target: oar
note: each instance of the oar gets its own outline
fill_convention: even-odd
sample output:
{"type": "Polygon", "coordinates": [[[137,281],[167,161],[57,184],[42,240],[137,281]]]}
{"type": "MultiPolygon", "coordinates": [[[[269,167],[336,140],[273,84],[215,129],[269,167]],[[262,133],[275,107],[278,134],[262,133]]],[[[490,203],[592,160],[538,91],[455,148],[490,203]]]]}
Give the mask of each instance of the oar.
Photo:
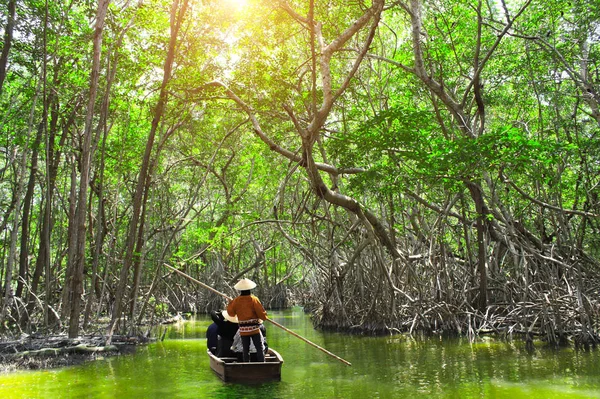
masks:
{"type": "MultiPolygon", "coordinates": [[[[278,323],[268,318],[267,321],[296,337],[336,359],[349,366],[351,366],[351,363],[332,353],[298,334],[278,323]]],[[[218,294],[228,300],[232,300],[234,299],[225,294],[219,291],[179,270],[165,263],[164,264],[165,266],[179,274],[207,289],[214,293],[218,294]]]]}

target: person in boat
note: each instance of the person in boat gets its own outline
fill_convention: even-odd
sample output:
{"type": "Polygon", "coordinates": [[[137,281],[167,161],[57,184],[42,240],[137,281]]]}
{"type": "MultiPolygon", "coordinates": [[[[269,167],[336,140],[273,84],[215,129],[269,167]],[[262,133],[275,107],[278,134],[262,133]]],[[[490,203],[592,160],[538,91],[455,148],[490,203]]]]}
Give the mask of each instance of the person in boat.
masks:
{"type": "Polygon", "coordinates": [[[239,329],[243,350],[243,361],[246,362],[250,361],[250,341],[252,341],[256,349],[256,357],[258,362],[264,362],[264,347],[262,334],[260,328],[260,321],[267,320],[267,314],[259,299],[255,296],[251,294],[251,290],[256,287],[256,283],[244,277],[233,287],[240,292],[240,295],[231,301],[227,307],[227,312],[229,316],[233,317],[237,316],[239,324],[239,329]]]}
{"type": "MultiPolygon", "coordinates": [[[[243,361],[243,347],[241,338],[239,330],[234,335],[233,343],[231,349],[235,354],[239,361],[243,361]]],[[[265,325],[261,323],[259,327],[262,335],[263,341],[263,352],[265,356],[268,351],[268,345],[266,337],[266,330],[265,325]]],[[[258,361],[257,351],[252,340],[251,339],[249,348],[250,356],[250,361],[254,362],[258,361]]]]}
{"type": "MultiPolygon", "coordinates": [[[[236,355],[231,349],[234,339],[234,337],[238,330],[238,324],[237,317],[230,317],[226,309],[220,312],[212,311],[211,316],[213,323],[209,328],[210,330],[212,325],[216,325],[216,338],[214,354],[219,357],[232,357],[236,355]]],[[[208,329],[207,332],[207,345],[210,345],[208,334],[208,329]]]]}
{"type": "Polygon", "coordinates": [[[207,348],[211,351],[212,355],[217,353],[218,335],[218,326],[215,320],[215,313],[217,312],[211,311],[211,318],[213,319],[213,323],[209,325],[206,332],[207,348]]]}

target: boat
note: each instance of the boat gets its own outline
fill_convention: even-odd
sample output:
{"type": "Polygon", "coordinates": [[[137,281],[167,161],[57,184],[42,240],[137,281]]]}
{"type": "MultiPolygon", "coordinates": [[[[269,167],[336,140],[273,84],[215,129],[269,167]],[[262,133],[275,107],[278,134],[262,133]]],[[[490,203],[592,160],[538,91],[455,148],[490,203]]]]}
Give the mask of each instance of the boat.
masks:
{"type": "Polygon", "coordinates": [[[225,382],[252,383],[261,383],[271,381],[281,381],[281,371],[283,360],[280,354],[273,349],[269,348],[264,362],[239,362],[236,357],[218,357],[209,350],[207,352],[209,356],[211,369],[225,382]]]}

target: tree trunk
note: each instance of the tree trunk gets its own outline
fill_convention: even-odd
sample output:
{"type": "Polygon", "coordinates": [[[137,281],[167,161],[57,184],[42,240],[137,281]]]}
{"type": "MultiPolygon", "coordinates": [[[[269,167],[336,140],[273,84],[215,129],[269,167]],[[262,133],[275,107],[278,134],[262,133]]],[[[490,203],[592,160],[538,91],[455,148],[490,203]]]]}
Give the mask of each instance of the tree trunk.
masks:
{"type": "Polygon", "coordinates": [[[42,117],[38,127],[38,131],[32,149],[32,156],[30,174],[23,206],[23,211],[20,255],[19,266],[19,278],[16,295],[21,298],[24,285],[27,279],[29,264],[29,232],[30,224],[29,220],[35,186],[35,178],[37,173],[37,169],[39,150],[44,133],[47,132],[47,124],[49,104],[55,96],[53,95],[48,97],[46,88],[47,84],[47,48],[46,43],[48,14],[47,3],[45,9],[43,32],[42,49],[43,60],[42,65],[43,104],[42,117]]]}
{"type": "Polygon", "coordinates": [[[134,251],[137,241],[137,235],[143,232],[143,225],[139,226],[146,182],[148,177],[152,152],[157,131],[167,103],[168,95],[167,86],[171,78],[178,33],[187,10],[188,0],[183,0],[183,5],[179,6],[181,0],[174,0],[171,10],[171,33],[167,56],[165,60],[163,78],[160,91],[159,99],[155,108],[154,113],[141,167],[136,186],[133,203],[132,216],[128,230],[125,259],[119,278],[118,286],[115,295],[115,302],[110,322],[107,331],[108,338],[106,343],[110,343],[117,321],[121,317],[122,303],[129,275],[129,270],[134,262],[134,251]]]}
{"type": "MultiPolygon", "coordinates": [[[[100,302],[97,309],[96,318],[100,317],[102,309],[102,302],[105,296],[108,287],[110,287],[109,278],[113,264],[112,262],[108,262],[105,266],[99,298],[100,298],[100,302]]],[[[114,259],[117,251],[116,246],[117,238],[112,236],[111,243],[109,249],[110,253],[109,257],[114,259]]],[[[114,207],[112,218],[112,225],[116,226],[119,216],[117,207],[114,207]]],[[[117,203],[119,198],[121,194],[120,189],[120,185],[118,184],[114,191],[114,202],[117,203]]],[[[110,305],[111,301],[110,296],[107,302],[107,311],[110,312],[110,305]]]]}
{"type": "MultiPolygon", "coordinates": [[[[59,114],[58,109],[59,106],[57,102],[52,102],[53,108],[51,115],[50,127],[48,131],[46,161],[47,178],[46,181],[46,198],[42,205],[43,206],[42,215],[43,215],[42,226],[40,232],[38,254],[33,275],[31,281],[30,294],[28,299],[29,313],[31,312],[37,292],[40,279],[43,271],[49,271],[50,259],[50,238],[53,230],[52,215],[52,207],[55,185],[61,158],[62,150],[69,135],[69,130],[73,125],[75,116],[80,104],[76,104],[69,119],[65,124],[56,152],[54,143],[56,130],[58,125],[59,114]]],[[[48,297],[47,302],[51,299],[48,297]]]]}
{"type": "Polygon", "coordinates": [[[4,80],[5,82],[9,54],[12,42],[14,25],[15,24],[16,0],[9,0],[8,5],[8,11],[7,22],[5,30],[2,52],[0,54],[0,94],[1,96],[4,80]]]}
{"type": "Polygon", "coordinates": [[[142,254],[144,243],[144,234],[143,227],[145,222],[146,210],[146,206],[150,183],[150,176],[148,176],[148,180],[144,190],[145,190],[140,220],[140,228],[138,232],[136,247],[136,253],[137,255],[134,262],[133,283],[130,295],[130,304],[129,315],[131,321],[133,324],[137,302],[137,293],[139,288],[141,277],[141,270],[143,257],[142,254]]]}
{"type": "Polygon", "coordinates": [[[476,223],[477,239],[478,251],[477,268],[480,279],[479,280],[479,294],[476,306],[480,311],[485,312],[487,305],[487,282],[486,259],[487,256],[485,234],[486,230],[486,219],[488,212],[484,202],[480,186],[472,182],[467,182],[467,186],[475,203],[477,215],[476,223]]]}
{"type": "MultiPolygon", "coordinates": [[[[105,145],[108,131],[105,120],[101,122],[104,128],[104,133],[101,146],[100,173],[98,194],[97,220],[96,224],[95,243],[92,264],[92,272],[91,291],[86,304],[84,315],[84,329],[88,324],[92,306],[94,301],[94,296],[93,291],[96,286],[99,260],[102,247],[106,233],[104,229],[104,167],[105,145]]],[[[110,84],[109,84],[105,95],[108,100],[110,84]]],[[[105,108],[103,108],[103,112],[105,112],[105,108]]]]}
{"type": "Polygon", "coordinates": [[[25,197],[23,201],[23,205],[21,229],[20,254],[19,261],[19,278],[17,288],[15,295],[18,297],[22,297],[24,285],[27,281],[29,261],[29,234],[31,209],[35,186],[38,163],[39,148],[45,130],[47,115],[46,111],[47,107],[45,103],[42,119],[39,125],[38,130],[32,149],[32,156],[29,177],[25,197]]]}
{"type": "MultiPolygon", "coordinates": [[[[97,225],[95,237],[95,245],[92,263],[92,280],[91,285],[93,291],[96,288],[99,258],[106,233],[104,229],[104,179],[105,157],[105,148],[107,137],[109,130],[107,123],[110,101],[110,92],[114,79],[116,75],[117,67],[118,52],[122,43],[122,40],[129,27],[128,25],[120,34],[114,49],[113,63],[107,71],[107,79],[105,92],[98,129],[103,132],[102,139],[101,150],[99,187],[98,190],[97,225]]],[[[84,317],[84,328],[87,326],[94,300],[94,295],[90,294],[85,310],[84,317]]]]}
{"type": "Polygon", "coordinates": [[[4,320],[6,314],[8,303],[12,295],[12,291],[11,287],[13,267],[16,254],[16,244],[18,239],[19,215],[21,204],[21,199],[24,189],[25,174],[27,159],[27,155],[31,133],[33,129],[33,121],[38,98],[40,91],[41,79],[34,96],[29,118],[29,126],[24,144],[20,161],[17,167],[17,172],[15,188],[13,195],[15,199],[14,216],[10,238],[10,245],[8,254],[4,288],[5,288],[5,295],[0,320],[4,320]]]}
{"type": "Polygon", "coordinates": [[[69,323],[69,338],[76,338],[79,333],[79,318],[81,311],[81,304],[83,292],[83,277],[85,261],[86,221],[88,190],[90,177],[92,152],[92,125],[99,78],[104,22],[110,0],[99,0],[96,16],[96,22],[93,43],[93,59],[90,80],[90,89],[82,143],[80,184],[79,188],[76,214],[76,261],[72,281],[72,291],[73,295],[69,323]]]}
{"type": "MultiPolygon", "coordinates": [[[[15,195],[17,199],[10,237],[10,244],[5,275],[4,292],[4,300],[0,316],[0,320],[6,320],[6,313],[12,298],[12,290],[11,286],[13,267],[16,254],[16,245],[18,237],[19,216],[18,214],[21,202],[21,196],[23,189],[23,183],[17,183],[17,187],[15,195]]],[[[24,175],[26,152],[24,152],[23,159],[20,170],[22,170],[22,174],[24,175]]],[[[17,175],[17,181],[22,182],[23,176],[17,175]]]]}
{"type": "Polygon", "coordinates": [[[67,230],[68,244],[68,258],[62,295],[62,302],[61,319],[65,319],[70,312],[73,294],[72,289],[72,282],[75,265],[76,235],[74,231],[76,227],[75,223],[77,192],[77,180],[76,165],[77,161],[75,156],[71,154],[71,173],[69,199],[68,226],[67,230]]]}

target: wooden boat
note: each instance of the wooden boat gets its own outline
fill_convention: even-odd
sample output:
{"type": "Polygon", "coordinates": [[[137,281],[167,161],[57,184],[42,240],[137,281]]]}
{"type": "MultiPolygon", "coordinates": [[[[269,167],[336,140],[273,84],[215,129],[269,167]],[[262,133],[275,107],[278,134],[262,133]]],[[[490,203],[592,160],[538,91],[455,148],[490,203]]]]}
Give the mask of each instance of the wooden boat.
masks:
{"type": "Polygon", "coordinates": [[[237,358],[233,357],[228,357],[220,358],[211,353],[209,349],[207,352],[209,356],[211,369],[225,382],[259,383],[271,381],[281,381],[281,368],[283,363],[283,359],[280,354],[273,349],[269,348],[265,358],[265,362],[239,362],[237,358]]]}

